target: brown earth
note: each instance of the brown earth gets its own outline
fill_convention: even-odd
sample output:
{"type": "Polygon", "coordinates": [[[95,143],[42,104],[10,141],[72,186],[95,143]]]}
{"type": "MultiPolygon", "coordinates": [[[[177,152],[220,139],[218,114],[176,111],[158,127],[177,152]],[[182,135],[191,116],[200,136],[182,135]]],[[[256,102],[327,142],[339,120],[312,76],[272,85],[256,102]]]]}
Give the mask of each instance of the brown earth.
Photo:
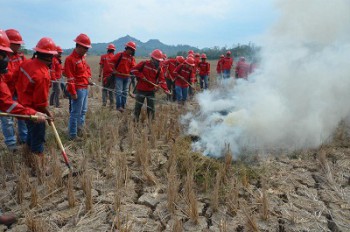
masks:
{"type": "MultiPolygon", "coordinates": [[[[0,226],[0,231],[173,231],[336,231],[350,231],[350,142],[347,125],[342,123],[335,134],[332,142],[317,149],[265,155],[255,154],[232,161],[232,154],[227,153],[225,157],[219,160],[208,158],[190,150],[191,138],[183,135],[183,128],[178,122],[179,115],[186,109],[179,110],[176,104],[166,102],[164,94],[158,93],[158,103],[155,123],[149,125],[144,112],[139,126],[132,123],[132,112],[134,100],[130,99],[127,111],[122,114],[113,109],[101,106],[100,88],[92,87],[90,92],[89,107],[84,134],[80,142],[67,141],[68,104],[66,99],[61,100],[64,107],[60,109],[53,109],[56,118],[55,123],[73,167],[74,176],[65,175],[68,171],[63,162],[50,127],[47,128],[46,152],[52,172],[50,176],[33,177],[21,161],[21,151],[14,154],[8,153],[1,137],[0,183],[2,187],[0,192],[1,208],[4,212],[13,211],[18,217],[18,222],[10,227],[0,226]]],[[[88,57],[96,78],[98,57],[88,57]]],[[[192,100],[186,110],[196,110],[196,104],[192,100]]],[[[212,62],[212,70],[215,71],[215,62],[212,62]]],[[[212,71],[212,85],[215,76],[212,71]]]]}

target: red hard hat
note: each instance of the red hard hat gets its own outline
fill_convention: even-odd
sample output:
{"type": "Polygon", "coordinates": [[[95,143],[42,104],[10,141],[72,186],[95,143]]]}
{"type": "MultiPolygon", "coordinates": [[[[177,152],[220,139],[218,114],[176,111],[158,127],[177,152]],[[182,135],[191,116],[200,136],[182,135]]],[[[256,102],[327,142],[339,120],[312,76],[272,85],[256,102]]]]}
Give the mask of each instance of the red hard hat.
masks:
{"type": "Polygon", "coordinates": [[[194,54],[194,51],[193,50],[189,50],[188,53],[189,54],[194,54]]]}
{"type": "Polygon", "coordinates": [[[245,61],[245,57],[241,56],[243,57],[240,57],[241,62],[242,61],[245,61]]]}
{"type": "Polygon", "coordinates": [[[201,56],[202,59],[206,59],[207,57],[205,53],[204,52],[201,56]]]}
{"type": "Polygon", "coordinates": [[[13,29],[10,29],[6,30],[6,33],[10,41],[10,43],[17,44],[23,44],[24,42],[21,35],[20,34],[17,30],[13,29]]]}
{"type": "Polygon", "coordinates": [[[191,57],[190,57],[186,59],[185,62],[186,63],[191,66],[195,66],[195,60],[191,57]]]}
{"type": "Polygon", "coordinates": [[[58,53],[62,53],[63,51],[61,47],[59,46],[57,46],[56,49],[58,53]]]}
{"type": "Polygon", "coordinates": [[[190,58],[188,57],[194,58],[194,55],[192,54],[187,54],[189,55],[185,58],[190,58]]]}
{"type": "Polygon", "coordinates": [[[176,61],[179,63],[183,63],[185,60],[183,56],[176,56],[176,61]]]}
{"type": "Polygon", "coordinates": [[[114,44],[109,44],[107,47],[108,50],[116,50],[116,48],[114,44]]]}
{"type": "Polygon", "coordinates": [[[163,61],[163,54],[161,50],[157,49],[155,49],[155,51],[154,49],[150,55],[153,59],[160,61],[163,61]]]}
{"type": "Polygon", "coordinates": [[[226,54],[231,55],[231,51],[227,51],[226,54]]]}
{"type": "Polygon", "coordinates": [[[224,58],[225,56],[224,55],[220,55],[220,58],[224,58]]]}
{"type": "Polygon", "coordinates": [[[45,38],[40,39],[35,48],[32,48],[36,51],[42,53],[56,55],[57,53],[57,47],[52,39],[47,37],[43,37],[45,38]]]}
{"type": "Polygon", "coordinates": [[[136,50],[136,43],[135,43],[131,41],[130,41],[126,43],[125,46],[134,49],[132,50],[136,50]]]}
{"type": "Polygon", "coordinates": [[[85,34],[79,34],[74,41],[78,44],[82,46],[87,48],[91,48],[92,47],[91,44],[90,38],[85,34]]]}
{"type": "Polygon", "coordinates": [[[10,42],[8,37],[6,33],[4,32],[6,31],[0,30],[0,50],[8,52],[13,52],[10,48],[10,42]]]}
{"type": "Polygon", "coordinates": [[[199,53],[195,53],[195,57],[200,57],[200,54],[199,53]]]}
{"type": "Polygon", "coordinates": [[[164,60],[168,57],[167,56],[164,52],[163,54],[163,58],[164,60]]]}

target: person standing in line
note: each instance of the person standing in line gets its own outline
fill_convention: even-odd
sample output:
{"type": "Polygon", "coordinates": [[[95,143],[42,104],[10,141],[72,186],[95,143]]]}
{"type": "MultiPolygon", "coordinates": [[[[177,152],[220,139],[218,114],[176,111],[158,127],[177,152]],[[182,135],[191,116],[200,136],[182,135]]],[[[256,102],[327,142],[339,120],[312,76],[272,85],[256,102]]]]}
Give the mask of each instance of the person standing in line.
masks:
{"type": "Polygon", "coordinates": [[[69,139],[71,140],[75,140],[78,134],[81,135],[85,124],[85,119],[86,113],[88,109],[88,86],[92,85],[91,78],[91,71],[89,66],[86,61],[86,54],[89,48],[91,48],[91,42],[89,37],[85,34],[79,34],[74,41],[76,42],[75,48],[71,54],[66,58],[64,65],[64,74],[67,79],[67,90],[70,95],[70,115],[68,127],[69,139]]]}
{"type": "MultiPolygon", "coordinates": [[[[20,64],[24,62],[25,58],[24,54],[20,50],[21,46],[24,42],[21,35],[17,30],[13,29],[9,29],[5,31],[5,32],[10,42],[10,48],[13,52],[8,52],[7,56],[9,61],[8,62],[8,70],[3,79],[6,83],[11,93],[14,100],[17,100],[17,94],[15,89],[16,81],[17,83],[16,74],[19,69],[20,64]]],[[[27,138],[27,128],[24,120],[17,119],[18,135],[18,139],[15,132],[14,123],[14,119],[10,117],[1,117],[1,121],[2,131],[5,139],[5,143],[8,149],[13,152],[18,149],[17,142],[20,144],[24,144],[27,138]]]]}
{"type": "Polygon", "coordinates": [[[240,57],[239,61],[237,62],[236,71],[236,75],[237,79],[241,78],[243,79],[247,79],[250,72],[250,66],[246,61],[245,57],[240,57]]]}
{"type": "MultiPolygon", "coordinates": [[[[29,107],[37,111],[48,115],[52,121],[53,115],[49,110],[48,104],[49,88],[51,83],[50,68],[52,62],[53,56],[57,54],[57,49],[54,42],[51,38],[45,37],[40,39],[35,48],[34,47],[35,52],[32,59],[24,61],[21,65],[18,74],[18,80],[16,84],[16,88],[18,95],[18,102],[24,106],[29,107]]],[[[45,122],[39,123],[31,121],[25,121],[28,129],[28,134],[26,144],[26,150],[30,152],[24,154],[25,158],[29,163],[26,164],[33,169],[31,170],[41,172],[46,169],[44,160],[44,149],[46,126],[45,122]]]]}
{"type": "Polygon", "coordinates": [[[136,64],[135,57],[134,59],[136,48],[136,44],[130,40],[129,42],[125,44],[125,50],[116,54],[111,61],[114,65],[113,69],[113,73],[115,78],[116,102],[116,109],[120,112],[124,112],[125,110],[127,98],[129,80],[130,78],[130,71],[136,64]]]}
{"type": "Polygon", "coordinates": [[[223,60],[222,63],[222,68],[223,78],[225,79],[230,78],[231,74],[231,70],[233,65],[233,59],[231,57],[231,51],[227,51],[226,55],[223,60]]]}
{"type": "Polygon", "coordinates": [[[221,77],[222,75],[222,70],[223,72],[222,68],[223,64],[222,63],[225,56],[224,55],[220,55],[220,57],[217,63],[216,67],[217,75],[221,77]]]}
{"type": "Polygon", "coordinates": [[[143,61],[136,65],[130,72],[135,75],[139,83],[136,86],[136,98],[134,112],[134,118],[136,122],[138,122],[143,103],[146,97],[147,103],[147,112],[148,118],[153,120],[155,117],[155,93],[160,87],[169,95],[171,94],[167,87],[163,71],[161,65],[162,60],[163,62],[163,54],[161,50],[156,49],[150,54],[151,60],[143,61]]]}
{"type": "Polygon", "coordinates": [[[183,56],[176,56],[176,58],[171,58],[164,61],[164,74],[167,85],[167,87],[172,93],[172,97],[171,95],[167,95],[167,100],[170,101],[176,101],[175,88],[174,82],[175,78],[174,70],[175,70],[177,66],[184,62],[185,60],[183,56]]]}
{"type": "Polygon", "coordinates": [[[194,88],[193,85],[195,82],[195,70],[194,72],[195,63],[194,58],[190,57],[186,59],[184,63],[180,64],[174,71],[175,77],[175,85],[176,97],[179,104],[180,105],[184,105],[187,99],[188,92],[188,88],[194,88]]]}
{"type": "Polygon", "coordinates": [[[62,66],[61,55],[63,51],[60,46],[57,46],[57,55],[56,55],[53,57],[52,66],[51,68],[53,72],[51,73],[52,75],[52,92],[50,96],[50,106],[55,106],[56,108],[60,108],[59,98],[60,92],[60,84],[59,82],[61,78],[62,74],[62,66]]]}
{"type": "Polygon", "coordinates": [[[113,64],[111,61],[114,56],[114,52],[116,49],[114,45],[115,44],[109,44],[106,49],[107,49],[107,53],[102,55],[100,58],[99,67],[99,77],[98,81],[101,82],[102,80],[102,84],[104,88],[102,91],[102,105],[106,107],[107,101],[107,95],[109,96],[109,100],[111,108],[114,104],[114,97],[115,99],[114,92],[113,93],[115,84],[114,80],[110,81],[109,78],[113,78],[114,79],[114,77],[112,77],[113,69],[113,64]],[[114,84],[111,87],[110,84],[114,84]]]}
{"type": "Polygon", "coordinates": [[[200,61],[198,65],[200,80],[200,85],[201,89],[208,89],[208,83],[210,72],[210,64],[206,61],[207,57],[206,54],[203,53],[201,56],[201,63],[200,61]]]}

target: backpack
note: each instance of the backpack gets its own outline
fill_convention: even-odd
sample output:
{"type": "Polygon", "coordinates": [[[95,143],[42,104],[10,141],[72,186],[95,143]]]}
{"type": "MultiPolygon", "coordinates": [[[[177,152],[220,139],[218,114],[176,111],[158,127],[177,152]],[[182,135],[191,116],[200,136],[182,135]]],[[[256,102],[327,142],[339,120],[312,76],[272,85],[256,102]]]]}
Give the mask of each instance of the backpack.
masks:
{"type": "MultiPolygon", "coordinates": [[[[114,89],[115,85],[115,77],[113,73],[111,76],[107,77],[106,83],[106,87],[110,89],[114,89]]],[[[123,56],[123,54],[122,52],[119,58],[116,63],[115,68],[116,69],[117,69],[123,56]]]]}

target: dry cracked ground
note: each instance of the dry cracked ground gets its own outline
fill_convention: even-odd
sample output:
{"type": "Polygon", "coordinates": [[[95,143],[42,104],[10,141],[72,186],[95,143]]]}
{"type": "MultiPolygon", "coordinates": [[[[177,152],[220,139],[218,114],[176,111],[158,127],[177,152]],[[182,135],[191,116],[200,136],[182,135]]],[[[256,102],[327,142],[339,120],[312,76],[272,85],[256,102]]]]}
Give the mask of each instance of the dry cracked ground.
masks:
{"type": "Polygon", "coordinates": [[[66,104],[63,109],[54,109],[56,117],[55,123],[73,167],[73,171],[70,175],[63,162],[51,129],[47,127],[47,143],[46,150],[51,174],[33,177],[27,167],[22,163],[22,151],[12,154],[7,152],[1,138],[0,179],[1,188],[0,198],[1,210],[14,212],[18,217],[18,222],[10,227],[0,226],[0,231],[14,232],[35,231],[211,231],[215,232],[232,231],[350,231],[350,139],[348,126],[342,122],[331,141],[317,149],[296,151],[292,153],[251,154],[232,160],[232,154],[228,153],[221,159],[212,159],[190,151],[191,137],[183,135],[183,127],[177,122],[181,113],[174,104],[161,104],[157,109],[157,120],[155,124],[149,124],[144,113],[138,126],[132,123],[132,104],[123,115],[108,108],[100,108],[100,92],[91,90],[91,106],[87,116],[87,124],[81,140],[73,143],[67,140],[67,126],[68,112],[66,104]]]}

